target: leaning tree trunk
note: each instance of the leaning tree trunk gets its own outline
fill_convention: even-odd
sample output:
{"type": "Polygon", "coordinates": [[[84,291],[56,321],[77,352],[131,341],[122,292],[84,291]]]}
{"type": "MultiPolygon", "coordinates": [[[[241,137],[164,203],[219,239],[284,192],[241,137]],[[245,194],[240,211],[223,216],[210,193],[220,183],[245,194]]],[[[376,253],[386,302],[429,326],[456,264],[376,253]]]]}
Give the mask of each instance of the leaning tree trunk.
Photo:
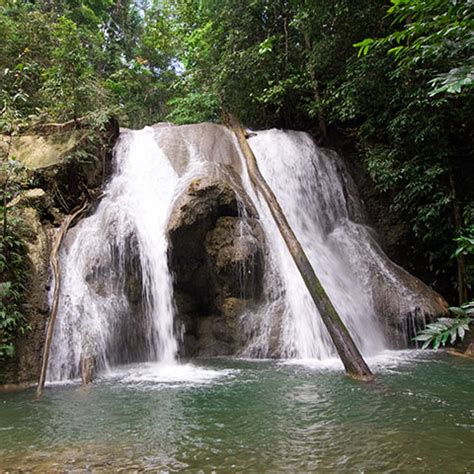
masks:
{"type": "Polygon", "coordinates": [[[236,136],[246,160],[250,178],[257,191],[263,196],[268,206],[292,257],[321,316],[349,376],[365,381],[371,381],[374,377],[326,293],[314,271],[302,247],[288,223],[286,218],[273,192],[266,182],[260,172],[254,155],[247,141],[245,133],[239,122],[229,114],[226,118],[227,126],[232,129],[236,136]]]}
{"type": "Polygon", "coordinates": [[[47,371],[50,350],[58,308],[61,282],[61,279],[58,254],[62,241],[69,227],[74,220],[76,218],[86,210],[87,204],[85,203],[81,208],[71,215],[66,216],[57,234],[50,258],[50,263],[52,268],[54,279],[54,287],[51,310],[48,325],[45,342],[43,350],[42,361],[40,376],[36,392],[37,396],[41,396],[43,392],[47,371]]]}

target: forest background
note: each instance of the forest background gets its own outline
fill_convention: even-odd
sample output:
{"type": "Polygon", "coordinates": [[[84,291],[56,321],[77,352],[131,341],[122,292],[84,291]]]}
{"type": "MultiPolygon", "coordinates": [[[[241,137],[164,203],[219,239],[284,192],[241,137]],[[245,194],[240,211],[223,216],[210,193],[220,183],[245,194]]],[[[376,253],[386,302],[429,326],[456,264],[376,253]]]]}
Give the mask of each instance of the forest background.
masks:
{"type": "MultiPolygon", "coordinates": [[[[0,133],[10,137],[40,123],[72,121],[100,128],[114,115],[122,126],[136,128],[166,120],[178,124],[220,120],[223,108],[238,116],[246,126],[254,128],[282,127],[309,131],[320,144],[337,149],[361,168],[389,214],[407,228],[402,250],[393,258],[447,297],[452,304],[464,302],[472,295],[474,238],[474,165],[472,144],[474,64],[474,2],[470,0],[238,0],[0,0],[0,133]]],[[[14,156],[3,156],[1,169],[5,176],[16,166],[14,156]]],[[[14,190],[4,186],[1,210],[3,215],[14,190]]]]}

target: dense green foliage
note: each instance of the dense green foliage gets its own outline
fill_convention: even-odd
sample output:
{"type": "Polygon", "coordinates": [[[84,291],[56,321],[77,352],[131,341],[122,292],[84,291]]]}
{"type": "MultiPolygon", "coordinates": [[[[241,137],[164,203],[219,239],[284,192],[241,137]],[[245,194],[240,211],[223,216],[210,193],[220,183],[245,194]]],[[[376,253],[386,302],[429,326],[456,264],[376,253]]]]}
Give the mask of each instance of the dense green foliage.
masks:
{"type": "Polygon", "coordinates": [[[175,100],[183,120],[187,110],[191,120],[194,109],[203,103],[206,107],[201,110],[210,117],[218,115],[220,106],[231,108],[246,123],[252,126],[265,127],[276,125],[312,128],[311,122],[332,106],[325,103],[326,91],[336,88],[337,81],[344,75],[347,58],[354,56],[353,43],[369,32],[383,32],[381,18],[386,8],[378,2],[363,0],[358,2],[342,1],[329,2],[256,0],[252,1],[196,0],[187,2],[169,1],[173,18],[177,18],[176,34],[180,39],[176,51],[184,66],[184,74],[179,78],[184,96],[175,100]]]}
{"type": "Polygon", "coordinates": [[[30,328],[21,308],[21,304],[24,300],[25,288],[27,277],[27,248],[19,233],[20,228],[22,223],[12,202],[17,195],[27,177],[25,170],[10,154],[12,138],[17,131],[12,120],[13,108],[4,107],[4,112],[0,124],[10,132],[5,148],[0,148],[0,188],[1,192],[0,211],[0,362],[14,355],[15,351],[13,342],[18,334],[22,334],[30,328]]]}
{"type": "Polygon", "coordinates": [[[16,336],[25,332],[29,327],[25,318],[21,310],[21,305],[24,296],[27,267],[26,258],[26,248],[24,242],[14,232],[10,232],[6,235],[0,235],[0,361],[5,359],[14,355],[14,346],[13,342],[16,336]]]}
{"type": "Polygon", "coordinates": [[[27,249],[25,244],[18,233],[21,222],[15,212],[14,206],[7,207],[7,203],[11,201],[16,195],[24,177],[24,170],[17,162],[2,154],[2,159],[0,163],[0,184],[2,192],[2,200],[0,206],[0,222],[1,226],[0,239],[0,361],[14,355],[14,346],[13,341],[17,335],[25,332],[29,327],[21,309],[21,304],[24,299],[25,287],[27,276],[27,249]]]}
{"type": "Polygon", "coordinates": [[[469,246],[474,234],[474,162],[472,143],[473,111],[474,4],[468,0],[336,0],[329,2],[310,0],[95,0],[49,1],[5,0],[0,7],[0,34],[2,41],[0,98],[3,115],[2,130],[8,132],[17,124],[81,119],[101,125],[114,113],[124,126],[138,127],[161,120],[184,123],[208,120],[219,121],[222,108],[230,110],[249,126],[262,128],[276,126],[307,130],[330,145],[344,143],[344,149],[362,164],[391,215],[410,225],[401,262],[451,299],[465,300],[472,289],[474,268],[469,246]]]}
{"type": "MultiPolygon", "coordinates": [[[[378,187],[395,192],[393,208],[402,212],[410,219],[414,236],[418,241],[432,270],[445,279],[446,262],[453,237],[460,243],[472,235],[474,223],[473,166],[472,132],[474,125],[472,110],[474,104],[472,90],[474,83],[474,41],[472,33],[474,29],[474,5],[470,2],[446,0],[392,0],[392,7],[387,11],[394,25],[386,36],[377,39],[367,38],[357,44],[360,54],[367,54],[370,64],[377,60],[379,51],[389,55],[390,61],[386,74],[389,87],[386,91],[386,98],[379,97],[378,104],[383,112],[378,116],[370,117],[363,126],[361,143],[365,144],[365,155],[368,169],[378,187]]],[[[460,303],[467,299],[467,286],[473,282],[472,254],[462,251],[456,252],[458,267],[457,283],[460,303]]]]}
{"type": "Polygon", "coordinates": [[[110,114],[118,115],[124,125],[141,126],[145,123],[155,121],[162,117],[166,101],[169,96],[169,85],[174,76],[163,17],[157,8],[146,8],[130,0],[103,0],[45,1],[37,2],[6,0],[0,7],[0,35],[2,39],[2,54],[0,58],[0,70],[2,75],[1,100],[4,106],[16,99],[19,115],[32,121],[56,120],[61,121],[86,117],[95,124],[105,122],[110,114]]]}
{"type": "Polygon", "coordinates": [[[355,45],[360,48],[359,55],[366,54],[374,47],[393,46],[387,51],[402,65],[408,67],[424,68],[432,72],[433,76],[428,81],[432,88],[429,95],[433,96],[443,93],[457,94],[468,88],[474,86],[474,58],[472,54],[474,47],[474,39],[472,33],[474,14],[471,2],[436,0],[392,0],[392,7],[387,11],[399,27],[385,37],[378,39],[367,38],[355,45]]]}

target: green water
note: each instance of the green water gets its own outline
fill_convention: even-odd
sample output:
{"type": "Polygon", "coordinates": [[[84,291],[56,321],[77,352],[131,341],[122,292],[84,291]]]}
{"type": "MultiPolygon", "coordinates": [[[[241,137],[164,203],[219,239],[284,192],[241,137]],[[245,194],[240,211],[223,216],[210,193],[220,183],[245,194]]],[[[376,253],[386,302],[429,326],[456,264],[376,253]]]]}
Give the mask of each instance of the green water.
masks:
{"type": "Polygon", "coordinates": [[[473,362],[445,354],[402,352],[371,363],[378,376],[375,384],[363,384],[347,379],[340,370],[315,366],[287,364],[275,361],[258,362],[227,359],[193,362],[191,366],[162,370],[154,366],[127,367],[85,389],[75,384],[49,386],[41,400],[36,400],[33,391],[0,394],[0,470],[117,470],[121,468],[131,470],[254,471],[407,472],[474,472],[474,431],[473,362]]]}

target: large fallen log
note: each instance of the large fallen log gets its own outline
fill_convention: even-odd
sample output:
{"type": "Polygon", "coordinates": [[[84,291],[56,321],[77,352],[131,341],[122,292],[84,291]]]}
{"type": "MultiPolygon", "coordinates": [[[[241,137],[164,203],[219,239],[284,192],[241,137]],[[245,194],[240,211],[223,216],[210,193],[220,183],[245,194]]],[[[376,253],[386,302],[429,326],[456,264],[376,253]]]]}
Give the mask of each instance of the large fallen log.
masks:
{"type": "Polygon", "coordinates": [[[225,115],[226,124],[235,134],[246,161],[249,175],[253,185],[265,200],[278,227],[292,257],[302,277],[328,331],[336,349],[343,363],[347,374],[353,378],[365,381],[371,381],[374,377],[344,324],[334,307],[318,278],[302,247],[291,228],[273,192],[261,174],[255,157],[248,143],[245,132],[238,120],[230,115],[225,115]]]}
{"type": "Polygon", "coordinates": [[[50,262],[54,278],[54,288],[50,315],[47,329],[45,342],[43,350],[42,361],[40,376],[36,392],[37,396],[41,396],[43,392],[46,378],[50,350],[58,308],[61,282],[60,269],[59,264],[58,253],[65,234],[73,221],[87,209],[88,206],[86,202],[82,207],[72,214],[65,217],[56,236],[50,257],[50,262]]]}

